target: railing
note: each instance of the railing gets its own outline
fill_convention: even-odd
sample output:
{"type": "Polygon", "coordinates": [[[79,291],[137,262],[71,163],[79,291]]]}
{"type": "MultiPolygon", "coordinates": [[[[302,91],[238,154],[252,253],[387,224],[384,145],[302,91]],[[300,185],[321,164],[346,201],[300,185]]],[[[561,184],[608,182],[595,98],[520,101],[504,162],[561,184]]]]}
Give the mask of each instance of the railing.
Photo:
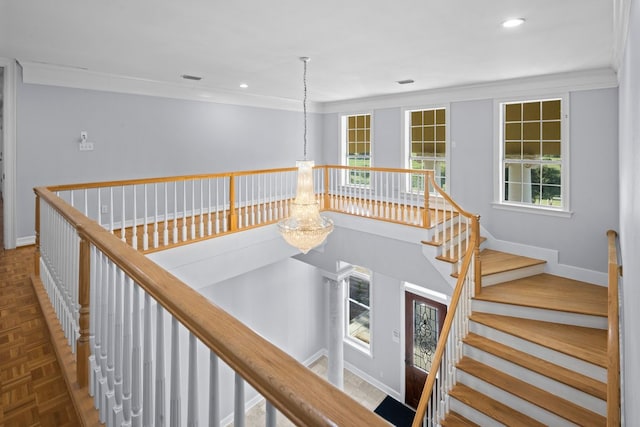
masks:
{"type": "MultiPolygon", "coordinates": [[[[68,203],[134,248],[147,252],[194,242],[241,230],[274,223],[288,216],[290,203],[295,196],[297,170],[293,168],[278,169],[103,182],[53,186],[48,188],[68,203]]],[[[367,169],[339,166],[319,166],[314,169],[315,192],[322,209],[429,229],[434,220],[442,222],[447,215],[445,204],[438,202],[430,209],[430,197],[423,197],[424,182],[433,182],[433,171],[414,171],[403,169],[367,169]]]]}
{"type": "Polygon", "coordinates": [[[619,295],[618,284],[619,278],[622,274],[622,268],[619,263],[618,258],[618,243],[617,233],[612,230],[607,230],[608,244],[608,346],[607,387],[607,426],[619,426],[621,421],[620,406],[620,360],[619,337],[619,295]]]}
{"type": "MultiPolygon", "coordinates": [[[[167,419],[171,425],[205,423],[219,426],[224,397],[234,394],[234,424],[244,424],[244,386],[245,380],[267,399],[267,425],[274,424],[276,408],[298,425],[379,425],[381,420],[292,359],[139,253],[188,243],[275,222],[287,216],[290,202],[295,194],[296,169],[274,169],[270,170],[68,185],[36,189],[36,224],[37,268],[77,361],[78,382],[92,396],[101,421],[109,425],[159,425],[167,419]],[[219,359],[235,371],[235,391],[221,390],[219,359]],[[186,382],[181,379],[181,371],[187,371],[186,382]]],[[[410,171],[398,169],[366,169],[322,165],[314,170],[315,193],[323,209],[428,229],[434,218],[446,218],[445,203],[438,203],[432,210],[417,184],[430,182],[432,171],[410,171]]]]}
{"type": "Polygon", "coordinates": [[[456,285],[440,334],[430,370],[426,380],[413,422],[413,427],[418,427],[422,425],[439,426],[449,410],[449,392],[456,383],[455,372],[455,367],[461,358],[463,349],[462,341],[468,333],[468,318],[471,313],[471,301],[475,292],[474,278],[479,272],[479,260],[477,256],[477,250],[479,243],[479,216],[471,217],[471,232],[469,244],[460,269],[456,285]]]}
{"type": "Polygon", "coordinates": [[[37,219],[36,243],[40,256],[40,270],[71,346],[76,341],[78,383],[92,395],[101,421],[109,425],[220,425],[221,405],[228,396],[234,395],[234,426],[244,426],[244,383],[248,383],[267,399],[267,425],[275,425],[275,408],[297,425],[385,425],[383,420],[316,375],[176,278],[48,190],[36,188],[37,219]],[[219,380],[225,369],[220,360],[235,372],[235,391],[221,390],[219,380]]]}

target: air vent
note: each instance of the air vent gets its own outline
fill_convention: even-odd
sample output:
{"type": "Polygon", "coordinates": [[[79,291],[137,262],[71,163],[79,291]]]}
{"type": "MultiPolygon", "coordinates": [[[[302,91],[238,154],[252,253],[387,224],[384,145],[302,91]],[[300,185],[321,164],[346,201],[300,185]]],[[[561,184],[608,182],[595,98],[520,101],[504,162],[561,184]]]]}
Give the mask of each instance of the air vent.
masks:
{"type": "Polygon", "coordinates": [[[185,74],[181,75],[182,78],[188,80],[198,81],[202,79],[202,77],[198,76],[191,75],[185,74]]]}
{"type": "Polygon", "coordinates": [[[403,85],[407,84],[411,84],[415,82],[414,81],[413,79],[404,79],[406,80],[401,80],[397,81],[397,83],[403,85]]]}

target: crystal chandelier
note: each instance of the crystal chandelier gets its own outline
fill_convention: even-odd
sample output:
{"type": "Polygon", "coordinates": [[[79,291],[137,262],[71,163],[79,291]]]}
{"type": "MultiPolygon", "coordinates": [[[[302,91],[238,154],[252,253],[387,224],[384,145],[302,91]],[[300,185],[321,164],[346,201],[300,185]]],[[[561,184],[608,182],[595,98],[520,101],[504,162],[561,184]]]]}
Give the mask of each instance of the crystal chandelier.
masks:
{"type": "Polygon", "coordinates": [[[295,162],[298,169],[296,196],[290,207],[290,216],[279,222],[278,227],[285,241],[305,254],[311,249],[323,243],[328,235],[333,229],[333,222],[329,219],[320,215],[320,204],[316,199],[314,192],[313,177],[312,173],[314,162],[307,160],[307,109],[306,105],[307,99],[307,64],[311,58],[305,57],[300,57],[304,64],[304,72],[303,76],[304,90],[303,108],[304,124],[304,160],[295,162]]]}

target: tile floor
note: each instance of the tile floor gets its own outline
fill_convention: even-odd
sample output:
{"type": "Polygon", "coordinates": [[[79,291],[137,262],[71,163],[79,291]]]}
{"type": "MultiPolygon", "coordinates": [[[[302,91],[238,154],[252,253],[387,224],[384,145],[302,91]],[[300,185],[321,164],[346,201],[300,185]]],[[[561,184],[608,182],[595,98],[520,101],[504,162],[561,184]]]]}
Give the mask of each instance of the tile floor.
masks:
{"type": "MultiPolygon", "coordinates": [[[[367,408],[373,411],[386,396],[386,394],[346,369],[344,371],[344,391],[355,400],[367,408]]],[[[265,426],[265,402],[263,401],[249,410],[246,415],[246,427],[265,426]]],[[[327,374],[327,358],[323,356],[308,368],[326,380],[327,374]]],[[[292,426],[295,425],[278,412],[276,425],[279,427],[292,426]]],[[[233,422],[229,426],[233,426],[233,422]]]]}

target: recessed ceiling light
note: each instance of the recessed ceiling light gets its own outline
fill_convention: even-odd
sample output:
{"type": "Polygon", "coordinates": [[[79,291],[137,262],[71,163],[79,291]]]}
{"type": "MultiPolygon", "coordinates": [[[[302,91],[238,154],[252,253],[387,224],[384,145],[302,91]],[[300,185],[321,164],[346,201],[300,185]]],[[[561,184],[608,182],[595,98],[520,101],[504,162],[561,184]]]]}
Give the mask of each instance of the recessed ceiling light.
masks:
{"type": "Polygon", "coordinates": [[[248,88],[248,84],[245,83],[241,83],[239,86],[239,87],[244,89],[248,88]]]}
{"type": "Polygon", "coordinates": [[[521,25],[525,22],[525,18],[512,18],[505,20],[502,24],[503,27],[507,28],[511,28],[516,27],[521,25]]]}
{"type": "Polygon", "coordinates": [[[411,84],[415,82],[414,81],[413,79],[404,79],[406,80],[401,80],[397,81],[397,83],[403,85],[407,84],[411,84]]]}
{"type": "Polygon", "coordinates": [[[202,77],[193,75],[184,74],[180,76],[183,77],[181,78],[188,80],[198,81],[202,79],[202,77]]]}

